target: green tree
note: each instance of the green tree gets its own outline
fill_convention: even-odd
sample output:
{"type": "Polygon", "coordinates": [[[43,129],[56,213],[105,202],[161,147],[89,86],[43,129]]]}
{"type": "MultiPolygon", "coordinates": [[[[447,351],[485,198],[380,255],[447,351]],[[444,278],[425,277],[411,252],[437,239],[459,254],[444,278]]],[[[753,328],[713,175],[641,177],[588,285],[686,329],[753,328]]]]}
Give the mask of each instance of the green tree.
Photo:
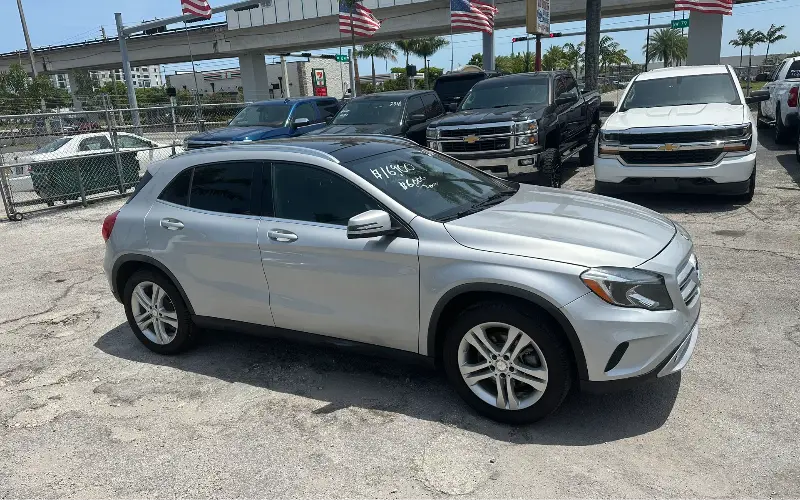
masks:
{"type": "Polygon", "coordinates": [[[0,72],[0,98],[2,98],[2,108],[13,114],[30,113],[41,109],[42,99],[47,107],[60,107],[64,97],[64,92],[56,88],[49,77],[45,75],[39,75],[31,78],[20,64],[12,64],[7,72],[0,72]]]}
{"type": "Polygon", "coordinates": [[[608,64],[614,64],[614,59],[615,55],[620,49],[620,45],[611,37],[606,35],[601,38],[599,45],[599,60],[603,73],[607,72],[608,64]]]}
{"type": "MultiPolygon", "coordinates": [[[[649,53],[652,60],[663,61],[665,67],[671,66],[685,60],[688,54],[688,39],[678,29],[664,28],[665,29],[656,30],[651,37],[649,47],[649,53]]],[[[644,44],[642,51],[644,53],[648,53],[648,44],[644,44]]]]}
{"type": "Polygon", "coordinates": [[[525,55],[521,53],[505,56],[497,56],[495,59],[495,70],[512,74],[525,72],[525,55]]]}
{"type": "Polygon", "coordinates": [[[481,53],[476,53],[471,56],[471,57],[468,63],[468,65],[474,65],[479,67],[483,67],[483,54],[481,53]]]}
{"type": "Polygon", "coordinates": [[[566,54],[561,46],[555,45],[549,47],[542,57],[542,69],[546,71],[552,71],[567,68],[571,65],[566,54]]]}
{"type": "Polygon", "coordinates": [[[427,71],[428,65],[428,59],[445,46],[449,45],[449,41],[443,37],[427,37],[425,38],[417,39],[411,51],[415,55],[422,58],[424,62],[425,74],[425,85],[428,89],[428,75],[427,71]]]}
{"type": "Polygon", "coordinates": [[[405,57],[406,66],[410,65],[409,64],[409,55],[413,53],[416,45],[417,41],[416,39],[408,39],[404,40],[400,40],[395,42],[394,43],[398,50],[404,53],[405,57]]]}
{"type": "Polygon", "coordinates": [[[578,44],[568,43],[563,46],[564,53],[566,58],[570,64],[570,68],[574,70],[576,80],[579,76],[580,72],[580,64],[584,58],[584,54],[585,42],[581,42],[578,44]]]}
{"type": "Polygon", "coordinates": [[[420,70],[426,77],[426,83],[425,87],[428,89],[431,89],[436,80],[443,74],[443,69],[435,67],[428,67],[420,70]]]}
{"type": "Polygon", "coordinates": [[[767,44],[766,53],[765,59],[769,57],[769,53],[771,45],[787,38],[788,37],[781,32],[785,29],[785,25],[777,26],[773,24],[771,26],[763,36],[764,40],[767,44]]]}
{"type": "Polygon", "coordinates": [[[359,57],[371,59],[372,79],[372,85],[373,89],[377,86],[376,79],[375,62],[375,58],[384,59],[392,61],[396,61],[398,52],[391,43],[385,42],[376,42],[378,43],[367,44],[362,46],[359,52],[359,57]]]}
{"type": "Polygon", "coordinates": [[[737,37],[729,41],[729,45],[740,48],[740,58],[739,67],[742,67],[743,59],[743,50],[746,45],[747,41],[747,32],[743,29],[737,29],[737,37]]]}

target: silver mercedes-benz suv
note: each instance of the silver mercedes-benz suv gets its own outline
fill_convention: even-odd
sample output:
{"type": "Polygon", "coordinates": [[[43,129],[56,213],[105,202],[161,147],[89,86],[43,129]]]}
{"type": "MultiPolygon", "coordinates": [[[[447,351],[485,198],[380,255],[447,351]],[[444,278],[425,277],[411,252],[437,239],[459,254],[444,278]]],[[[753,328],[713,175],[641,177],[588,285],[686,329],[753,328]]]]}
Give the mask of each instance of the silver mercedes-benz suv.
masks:
{"type": "Polygon", "coordinates": [[[687,364],[698,336],[700,277],[692,242],[686,231],[661,215],[637,205],[595,195],[526,185],[496,178],[446,156],[401,139],[377,137],[319,137],[215,148],[182,154],[150,166],[129,201],[102,224],[107,243],[104,266],[114,296],[123,303],[132,330],[143,344],[157,353],[171,354],[190,346],[197,328],[227,329],[377,346],[427,356],[440,363],[456,391],[476,410],[500,422],[528,423],[554,412],[573,386],[597,391],[675,373],[687,364]]]}

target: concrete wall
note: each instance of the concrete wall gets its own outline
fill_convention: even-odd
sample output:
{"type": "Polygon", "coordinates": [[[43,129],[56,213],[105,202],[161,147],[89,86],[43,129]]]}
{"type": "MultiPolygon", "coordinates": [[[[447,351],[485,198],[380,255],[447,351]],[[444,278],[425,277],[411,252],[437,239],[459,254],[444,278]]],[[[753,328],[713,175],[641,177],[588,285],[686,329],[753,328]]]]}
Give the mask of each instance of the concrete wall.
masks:
{"type": "Polygon", "coordinates": [[[327,83],[328,95],[340,99],[344,96],[344,92],[349,88],[349,64],[338,63],[334,60],[312,58],[310,62],[303,62],[297,65],[300,95],[308,96],[313,95],[312,70],[321,68],[325,70],[327,83]]]}

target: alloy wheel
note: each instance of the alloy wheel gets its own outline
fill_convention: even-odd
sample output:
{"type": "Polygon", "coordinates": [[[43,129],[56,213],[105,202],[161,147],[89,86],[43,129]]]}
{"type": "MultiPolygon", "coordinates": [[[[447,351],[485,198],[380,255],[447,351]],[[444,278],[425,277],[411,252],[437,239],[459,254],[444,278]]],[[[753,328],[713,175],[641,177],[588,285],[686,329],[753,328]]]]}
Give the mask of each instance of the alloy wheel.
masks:
{"type": "Polygon", "coordinates": [[[165,290],[155,283],[148,281],[143,281],[136,285],[131,296],[131,308],[135,322],[142,333],[155,344],[166,345],[173,341],[178,331],[178,318],[174,304],[165,290]]]}
{"type": "Polygon", "coordinates": [[[487,403],[501,409],[512,410],[522,410],[535,404],[542,396],[547,387],[548,377],[547,364],[540,348],[529,336],[519,329],[507,324],[494,322],[477,325],[465,334],[460,342],[458,354],[458,364],[463,380],[474,394],[487,403]]]}

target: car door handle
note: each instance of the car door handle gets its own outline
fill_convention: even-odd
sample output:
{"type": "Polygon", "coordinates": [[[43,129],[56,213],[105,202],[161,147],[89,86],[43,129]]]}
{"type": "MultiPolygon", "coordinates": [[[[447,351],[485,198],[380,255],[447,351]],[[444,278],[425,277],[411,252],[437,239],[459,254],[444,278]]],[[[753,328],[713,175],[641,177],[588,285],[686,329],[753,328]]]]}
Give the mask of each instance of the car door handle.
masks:
{"type": "Polygon", "coordinates": [[[180,221],[176,219],[169,218],[165,218],[160,221],[160,226],[168,230],[180,230],[184,228],[184,224],[180,221]]]}
{"type": "Polygon", "coordinates": [[[298,236],[292,232],[280,229],[273,229],[268,231],[268,237],[274,241],[283,242],[293,242],[297,240],[298,236]]]}

